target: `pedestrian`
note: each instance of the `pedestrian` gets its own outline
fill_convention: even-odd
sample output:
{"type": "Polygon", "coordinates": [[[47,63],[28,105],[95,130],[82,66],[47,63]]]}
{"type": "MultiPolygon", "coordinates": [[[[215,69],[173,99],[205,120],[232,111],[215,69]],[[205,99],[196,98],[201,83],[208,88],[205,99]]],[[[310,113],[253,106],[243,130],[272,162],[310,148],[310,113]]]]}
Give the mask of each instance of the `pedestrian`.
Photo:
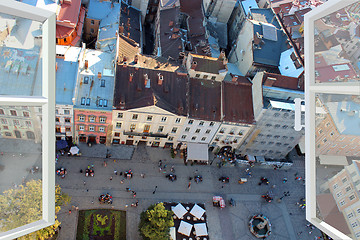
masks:
{"type": "Polygon", "coordinates": [[[91,164],[91,168],[94,168],[94,164],[91,164]]]}
{"type": "Polygon", "coordinates": [[[309,231],[309,235],[313,234],[312,233],[312,231],[309,231]]]}
{"type": "Polygon", "coordinates": [[[107,167],[107,163],[108,162],[104,161],[104,167],[107,167]]]}
{"type": "Polygon", "coordinates": [[[90,165],[89,164],[87,168],[90,169],[90,165]]]}
{"type": "Polygon", "coordinates": [[[114,174],[117,175],[117,170],[114,170],[114,174]]]}
{"type": "Polygon", "coordinates": [[[80,169],[80,173],[83,173],[83,171],[84,170],[80,169]]]}
{"type": "Polygon", "coordinates": [[[83,181],[84,187],[86,185],[86,181],[83,181]]]}
{"type": "Polygon", "coordinates": [[[119,172],[121,173],[118,175],[122,176],[123,174],[123,172],[119,172]]]}
{"type": "Polygon", "coordinates": [[[133,192],[133,198],[137,197],[136,196],[136,192],[133,192]]]}
{"type": "Polygon", "coordinates": [[[296,234],[300,235],[302,234],[302,231],[301,231],[296,234]]]}
{"type": "Polygon", "coordinates": [[[94,204],[94,201],[91,201],[92,204],[94,204]]]}
{"type": "Polygon", "coordinates": [[[155,186],[155,188],[153,192],[154,195],[156,191],[158,186],[155,186]]]}
{"type": "Polygon", "coordinates": [[[191,187],[191,181],[189,181],[188,188],[189,190],[191,187]]]}
{"type": "Polygon", "coordinates": [[[141,173],[141,177],[144,178],[145,176],[145,174],[143,173],[141,173]]]}
{"type": "Polygon", "coordinates": [[[283,183],[286,183],[287,182],[287,178],[285,176],[283,179],[283,183]]]}
{"type": "Polygon", "coordinates": [[[111,181],[113,179],[111,175],[110,180],[111,181]]]}
{"type": "Polygon", "coordinates": [[[276,187],[275,183],[273,186],[272,184],[272,188],[275,188],[276,187]]]}
{"type": "Polygon", "coordinates": [[[69,210],[69,216],[71,214],[71,210],[69,210]]]}

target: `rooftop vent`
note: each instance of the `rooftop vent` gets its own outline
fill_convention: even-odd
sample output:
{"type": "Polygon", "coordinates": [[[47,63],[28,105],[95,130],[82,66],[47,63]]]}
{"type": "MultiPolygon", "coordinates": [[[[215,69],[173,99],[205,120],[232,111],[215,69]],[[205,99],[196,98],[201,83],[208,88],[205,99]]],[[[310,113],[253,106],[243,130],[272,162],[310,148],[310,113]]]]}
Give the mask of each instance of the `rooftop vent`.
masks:
{"type": "Polygon", "coordinates": [[[163,81],[163,75],[162,77],[161,73],[156,74],[158,75],[158,85],[162,85],[163,81]]]}
{"type": "Polygon", "coordinates": [[[87,71],[88,68],[88,60],[85,60],[85,62],[84,66],[87,71]]]}
{"type": "Polygon", "coordinates": [[[98,72],[97,78],[98,77],[100,80],[102,76],[101,72],[98,72]]]}
{"type": "Polygon", "coordinates": [[[237,82],[239,76],[237,75],[233,75],[232,78],[232,82],[237,82]]]}
{"type": "Polygon", "coordinates": [[[148,74],[144,74],[144,85],[146,86],[148,82],[149,78],[148,79],[148,74]]]}

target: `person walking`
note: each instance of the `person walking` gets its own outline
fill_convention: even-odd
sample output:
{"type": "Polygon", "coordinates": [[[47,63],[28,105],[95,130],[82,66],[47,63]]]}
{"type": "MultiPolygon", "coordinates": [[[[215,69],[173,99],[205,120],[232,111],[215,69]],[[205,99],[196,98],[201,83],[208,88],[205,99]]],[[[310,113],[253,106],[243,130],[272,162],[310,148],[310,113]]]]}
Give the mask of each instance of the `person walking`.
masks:
{"type": "Polygon", "coordinates": [[[189,190],[191,187],[191,181],[189,181],[188,188],[189,190]]]}
{"type": "Polygon", "coordinates": [[[117,175],[117,170],[114,170],[114,174],[117,175]]]}

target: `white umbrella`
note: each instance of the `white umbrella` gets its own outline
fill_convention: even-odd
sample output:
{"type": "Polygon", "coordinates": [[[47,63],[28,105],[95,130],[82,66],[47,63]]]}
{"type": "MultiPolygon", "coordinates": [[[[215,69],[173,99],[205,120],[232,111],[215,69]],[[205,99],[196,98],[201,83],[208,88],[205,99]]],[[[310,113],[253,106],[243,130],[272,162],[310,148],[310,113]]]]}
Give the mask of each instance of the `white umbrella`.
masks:
{"type": "Polygon", "coordinates": [[[180,225],[178,229],[178,232],[184,235],[189,236],[190,236],[193,225],[188,223],[184,221],[182,221],[181,220],[180,225]]]}
{"type": "Polygon", "coordinates": [[[79,148],[76,146],[72,146],[70,149],[70,153],[73,155],[80,153],[79,152],[79,148]]]}
{"type": "Polygon", "coordinates": [[[183,207],[184,206],[180,203],[173,208],[172,209],[172,210],[176,216],[180,219],[187,213],[187,210],[183,207]]]}
{"type": "Polygon", "coordinates": [[[197,223],[199,224],[194,224],[195,232],[196,232],[196,236],[208,236],[208,232],[207,230],[206,223],[197,223]]]}
{"type": "Polygon", "coordinates": [[[201,218],[205,212],[205,210],[196,204],[195,204],[191,211],[190,210],[190,214],[194,216],[198,219],[202,219],[201,218]]]}

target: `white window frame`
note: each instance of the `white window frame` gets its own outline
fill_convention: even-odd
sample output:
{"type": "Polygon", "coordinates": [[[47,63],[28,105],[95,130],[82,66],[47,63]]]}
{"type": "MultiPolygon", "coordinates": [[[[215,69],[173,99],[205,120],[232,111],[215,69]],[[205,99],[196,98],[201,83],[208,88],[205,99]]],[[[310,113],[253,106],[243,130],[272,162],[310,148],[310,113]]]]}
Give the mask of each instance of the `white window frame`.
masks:
{"type": "Polygon", "coordinates": [[[55,52],[56,46],[55,42],[56,34],[56,17],[55,13],[16,1],[9,1],[0,1],[0,12],[6,14],[37,21],[42,23],[42,53],[42,96],[8,96],[0,95],[0,103],[5,105],[20,106],[42,106],[42,118],[42,219],[38,221],[18,227],[9,231],[0,233],[0,239],[14,239],[36,231],[54,224],[55,222],[55,133],[53,133],[55,128],[55,52]]]}
{"type": "Polygon", "coordinates": [[[330,236],[335,239],[351,240],[351,238],[332,226],[318,218],[316,215],[316,183],[315,134],[315,97],[317,93],[341,94],[352,95],[359,95],[360,91],[360,87],[359,83],[340,82],[338,83],[315,83],[314,30],[315,21],[349,5],[358,2],[358,0],[346,0],[340,1],[334,0],[330,0],[313,9],[304,16],[305,63],[305,104],[305,142],[306,146],[305,153],[305,170],[306,168],[305,178],[307,179],[305,187],[307,204],[306,209],[306,219],[316,227],[330,236]]]}

